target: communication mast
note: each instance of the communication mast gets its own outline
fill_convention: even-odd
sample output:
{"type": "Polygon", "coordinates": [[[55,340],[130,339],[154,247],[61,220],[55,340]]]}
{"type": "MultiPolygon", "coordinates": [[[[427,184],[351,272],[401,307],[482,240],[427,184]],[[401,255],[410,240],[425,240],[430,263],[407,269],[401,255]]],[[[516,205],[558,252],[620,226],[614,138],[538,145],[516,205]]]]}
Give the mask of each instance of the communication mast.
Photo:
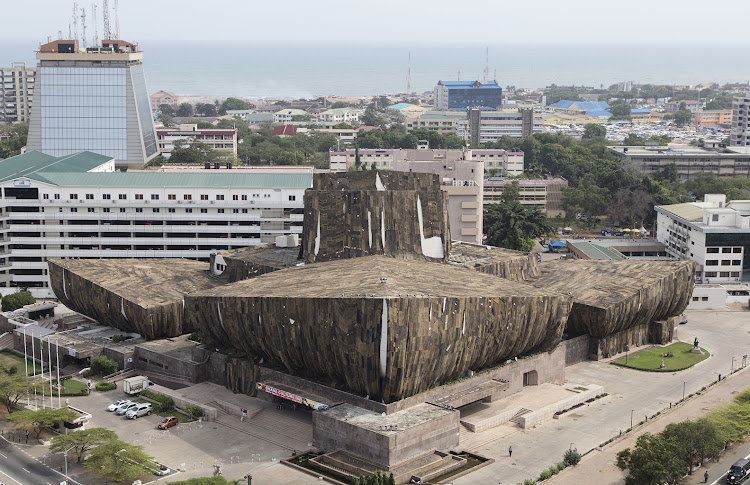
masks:
{"type": "Polygon", "coordinates": [[[78,3],[74,1],[73,6],[73,31],[74,35],[73,39],[75,40],[79,40],[78,29],[78,3]]]}
{"type": "Polygon", "coordinates": [[[86,16],[85,7],[81,7],[81,22],[82,34],[81,43],[84,48],[88,47],[87,46],[86,33],[86,16]]]}
{"type": "Polygon", "coordinates": [[[407,96],[411,91],[411,54],[409,50],[408,56],[408,60],[407,81],[407,90],[406,88],[407,96]]]}
{"type": "Polygon", "coordinates": [[[488,45],[486,48],[485,46],[484,57],[484,80],[485,84],[487,82],[487,78],[490,77],[490,49],[488,45]]]}
{"type": "Polygon", "coordinates": [[[102,0],[103,18],[103,37],[107,40],[111,39],[111,28],[110,24],[109,13],[108,0],[102,0]]]}
{"type": "Polygon", "coordinates": [[[96,47],[99,43],[98,30],[97,15],[96,17],[97,4],[93,2],[92,7],[92,13],[94,24],[94,29],[93,46],[96,47]]]}
{"type": "Polygon", "coordinates": [[[118,4],[118,0],[115,0],[114,5],[115,27],[115,39],[120,39],[120,30],[119,19],[118,4]]]}

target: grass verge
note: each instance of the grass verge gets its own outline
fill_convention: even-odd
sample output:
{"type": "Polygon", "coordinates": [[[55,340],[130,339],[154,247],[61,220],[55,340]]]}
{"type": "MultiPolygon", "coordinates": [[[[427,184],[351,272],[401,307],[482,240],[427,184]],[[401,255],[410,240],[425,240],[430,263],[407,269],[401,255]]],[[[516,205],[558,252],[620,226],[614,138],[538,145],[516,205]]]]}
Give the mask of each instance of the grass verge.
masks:
{"type": "Polygon", "coordinates": [[[691,353],[692,345],[684,342],[677,342],[665,347],[654,347],[641,350],[627,355],[613,361],[612,364],[640,370],[658,372],[672,372],[686,369],[706,359],[710,356],[709,352],[702,348],[703,354],[691,353]],[[672,354],[671,357],[662,357],[663,354],[672,354]],[[660,369],[662,359],[665,367],[660,369]]]}

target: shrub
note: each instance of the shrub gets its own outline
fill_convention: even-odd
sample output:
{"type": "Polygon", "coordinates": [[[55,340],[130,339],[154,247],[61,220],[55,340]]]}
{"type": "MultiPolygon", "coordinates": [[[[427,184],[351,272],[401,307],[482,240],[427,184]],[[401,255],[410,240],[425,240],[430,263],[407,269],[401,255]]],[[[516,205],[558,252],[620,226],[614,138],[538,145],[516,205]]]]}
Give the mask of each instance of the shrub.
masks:
{"type": "Polygon", "coordinates": [[[111,383],[104,382],[100,382],[95,385],[97,391],[104,392],[114,389],[114,385],[111,383]]]}
{"type": "Polygon", "coordinates": [[[557,468],[558,472],[562,471],[563,470],[569,465],[565,464],[567,463],[561,462],[557,464],[557,468]]]}
{"type": "Polygon", "coordinates": [[[202,341],[202,339],[199,333],[197,332],[193,332],[188,336],[188,340],[195,341],[193,342],[201,343],[202,341]]]}
{"type": "Polygon", "coordinates": [[[556,475],[559,471],[556,465],[552,465],[548,470],[551,474],[552,476],[556,475]]]}
{"type": "Polygon", "coordinates": [[[522,485],[535,485],[537,482],[537,480],[533,479],[530,478],[525,480],[522,485]]]}
{"type": "Polygon", "coordinates": [[[581,454],[575,449],[570,449],[565,452],[563,462],[567,466],[575,466],[580,462],[581,458],[581,454]]]}
{"type": "Polygon", "coordinates": [[[17,374],[18,370],[17,366],[11,366],[8,370],[8,375],[12,375],[10,376],[17,374]]]}
{"type": "Polygon", "coordinates": [[[184,407],[184,411],[191,415],[191,416],[195,418],[199,418],[204,415],[204,411],[200,406],[192,405],[187,405],[185,406],[184,407]]]}
{"type": "Polygon", "coordinates": [[[127,338],[126,337],[122,335],[117,334],[112,336],[112,342],[114,343],[118,343],[127,340],[127,338]]]}
{"type": "Polygon", "coordinates": [[[548,479],[552,477],[552,473],[548,470],[545,470],[540,473],[539,481],[543,481],[548,479]]]}
{"type": "Polygon", "coordinates": [[[89,390],[86,388],[84,388],[80,390],[80,394],[85,396],[89,394],[89,390]]]}
{"type": "Polygon", "coordinates": [[[27,291],[18,291],[18,292],[7,295],[2,298],[1,309],[3,312],[16,310],[26,305],[35,303],[35,298],[27,291]]]}
{"type": "Polygon", "coordinates": [[[157,402],[159,405],[159,411],[164,412],[168,411],[174,408],[174,402],[171,397],[156,393],[146,390],[140,392],[141,397],[142,396],[157,402]]]}
{"type": "Polygon", "coordinates": [[[91,371],[92,375],[96,375],[105,376],[113,374],[118,371],[118,364],[114,361],[103,355],[99,356],[91,359],[91,371]]]}
{"type": "Polygon", "coordinates": [[[89,378],[93,375],[91,371],[92,370],[86,370],[81,374],[83,378],[89,379],[87,378],[89,378]]]}

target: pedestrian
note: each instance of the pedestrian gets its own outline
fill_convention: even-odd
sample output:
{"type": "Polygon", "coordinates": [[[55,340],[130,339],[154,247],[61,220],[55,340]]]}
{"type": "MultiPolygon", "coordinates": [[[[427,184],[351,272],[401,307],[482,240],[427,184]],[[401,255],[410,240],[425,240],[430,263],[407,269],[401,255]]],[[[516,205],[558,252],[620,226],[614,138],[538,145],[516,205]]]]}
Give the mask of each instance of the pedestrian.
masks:
{"type": "Polygon", "coordinates": [[[512,454],[513,450],[511,445],[508,450],[509,452],[509,457],[512,457],[512,454]]]}
{"type": "Polygon", "coordinates": [[[707,483],[709,478],[709,472],[707,471],[705,471],[704,476],[704,483],[707,483]]]}
{"type": "Polygon", "coordinates": [[[113,381],[113,389],[117,389],[117,385],[116,381],[117,380],[113,381]]]}

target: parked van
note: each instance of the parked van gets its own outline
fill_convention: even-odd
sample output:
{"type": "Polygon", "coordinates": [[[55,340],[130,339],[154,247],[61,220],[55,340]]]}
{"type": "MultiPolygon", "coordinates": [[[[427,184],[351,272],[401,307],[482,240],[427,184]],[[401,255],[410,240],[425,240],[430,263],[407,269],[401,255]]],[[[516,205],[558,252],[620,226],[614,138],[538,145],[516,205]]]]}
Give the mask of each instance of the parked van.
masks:
{"type": "Polygon", "coordinates": [[[727,476],[727,483],[731,485],[736,485],[741,483],[747,478],[750,473],[750,460],[745,459],[741,459],[736,462],[729,470],[727,476]]]}

